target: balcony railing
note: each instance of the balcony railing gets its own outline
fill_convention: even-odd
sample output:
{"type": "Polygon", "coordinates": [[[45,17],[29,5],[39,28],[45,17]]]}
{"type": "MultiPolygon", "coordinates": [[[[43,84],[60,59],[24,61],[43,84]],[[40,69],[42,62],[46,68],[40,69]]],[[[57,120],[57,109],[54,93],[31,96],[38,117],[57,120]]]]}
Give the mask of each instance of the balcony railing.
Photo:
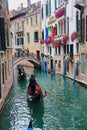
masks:
{"type": "Polygon", "coordinates": [[[15,31],[16,32],[23,32],[24,31],[24,27],[18,27],[20,28],[16,28],[15,31]]]}

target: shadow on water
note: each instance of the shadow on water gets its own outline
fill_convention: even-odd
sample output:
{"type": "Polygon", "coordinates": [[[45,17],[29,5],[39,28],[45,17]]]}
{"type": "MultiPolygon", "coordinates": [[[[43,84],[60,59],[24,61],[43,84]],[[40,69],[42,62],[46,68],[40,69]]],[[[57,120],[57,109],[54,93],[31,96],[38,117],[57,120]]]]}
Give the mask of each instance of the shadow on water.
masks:
{"type": "Polygon", "coordinates": [[[28,107],[30,108],[31,116],[31,117],[33,121],[33,126],[35,126],[37,128],[43,128],[43,124],[44,124],[43,120],[44,110],[44,101],[43,100],[37,103],[34,103],[30,102],[27,100],[28,107]]]}

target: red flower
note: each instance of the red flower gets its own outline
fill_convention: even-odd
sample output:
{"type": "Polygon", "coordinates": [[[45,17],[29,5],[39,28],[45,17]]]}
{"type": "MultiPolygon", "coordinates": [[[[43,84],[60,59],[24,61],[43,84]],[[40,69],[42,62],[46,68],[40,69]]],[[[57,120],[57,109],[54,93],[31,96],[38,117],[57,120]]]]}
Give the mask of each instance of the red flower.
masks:
{"type": "Polygon", "coordinates": [[[65,34],[62,38],[62,42],[65,43],[66,43],[69,38],[68,35],[65,34]]]}
{"type": "Polygon", "coordinates": [[[58,18],[64,15],[65,8],[64,7],[59,9],[58,9],[56,13],[55,12],[55,17],[58,18]]]}
{"type": "Polygon", "coordinates": [[[42,38],[40,41],[40,44],[44,44],[44,40],[42,38]]]}
{"type": "Polygon", "coordinates": [[[73,32],[71,35],[71,41],[73,41],[78,38],[78,33],[77,32],[73,32]]]}
{"type": "Polygon", "coordinates": [[[60,47],[61,41],[59,38],[58,40],[54,40],[52,43],[52,46],[55,47],[60,47]]]}

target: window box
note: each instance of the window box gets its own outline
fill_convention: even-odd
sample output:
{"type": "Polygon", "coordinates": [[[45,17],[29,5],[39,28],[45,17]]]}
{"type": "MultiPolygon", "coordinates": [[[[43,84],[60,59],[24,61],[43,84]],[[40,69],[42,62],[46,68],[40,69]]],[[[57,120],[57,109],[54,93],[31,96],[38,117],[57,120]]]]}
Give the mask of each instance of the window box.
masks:
{"type": "Polygon", "coordinates": [[[58,18],[59,18],[64,15],[65,10],[64,6],[63,8],[58,9],[55,14],[55,17],[58,18]]]}

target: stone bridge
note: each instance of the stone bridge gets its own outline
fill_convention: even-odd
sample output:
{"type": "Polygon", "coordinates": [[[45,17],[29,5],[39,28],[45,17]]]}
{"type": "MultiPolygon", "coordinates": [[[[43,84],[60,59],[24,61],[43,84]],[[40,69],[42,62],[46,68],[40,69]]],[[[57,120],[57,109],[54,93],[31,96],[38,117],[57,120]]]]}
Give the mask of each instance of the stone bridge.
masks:
{"type": "Polygon", "coordinates": [[[36,55],[32,53],[28,55],[18,56],[17,55],[13,56],[13,65],[14,67],[21,63],[25,61],[28,61],[33,64],[35,68],[41,68],[41,65],[40,58],[38,59],[36,55]]]}

